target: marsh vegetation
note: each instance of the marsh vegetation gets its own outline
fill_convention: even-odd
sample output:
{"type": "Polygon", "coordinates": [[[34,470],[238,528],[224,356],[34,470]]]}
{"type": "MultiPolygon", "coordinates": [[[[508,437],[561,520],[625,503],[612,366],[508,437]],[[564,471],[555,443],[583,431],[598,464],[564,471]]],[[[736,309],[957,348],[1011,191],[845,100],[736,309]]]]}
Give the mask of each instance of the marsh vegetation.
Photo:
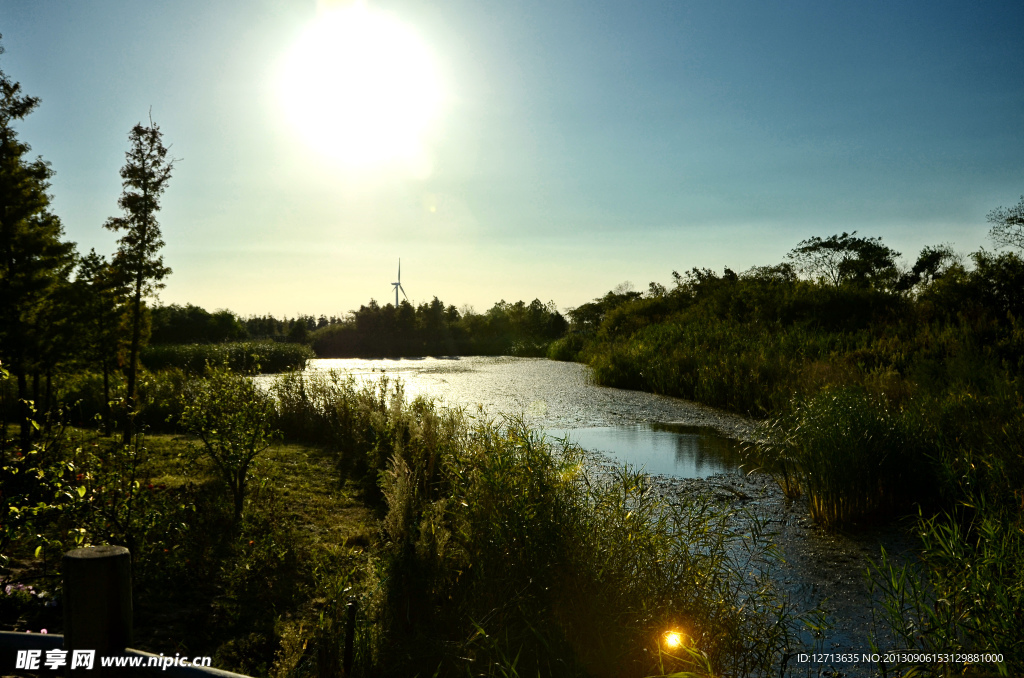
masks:
{"type": "MultiPolygon", "coordinates": [[[[251,372],[298,368],[312,355],[515,354],[587,362],[601,384],[688,398],[761,419],[755,456],[791,496],[806,495],[812,516],[823,529],[851,529],[916,511],[922,564],[895,568],[882,553],[871,579],[884,595],[878,617],[909,650],[1000,653],[1002,674],[1024,671],[1024,640],[1019,632],[1024,602],[1024,320],[1024,261],[1016,254],[979,251],[962,261],[948,246],[926,247],[908,270],[881,240],[846,233],[799,242],[785,262],[741,272],[696,269],[642,293],[619,289],[562,316],[552,303],[499,302],[483,315],[441,303],[365,305],[345,318],[239,318],[228,312],[151,304],[166,275],[157,212],[174,164],[153,121],[132,127],[112,229],[122,234],[116,254],[78,256],[51,208],[50,170],[13,129],[39,103],[0,71],[0,612],[0,623],[19,630],[60,629],[60,554],[88,544],[125,544],[133,553],[140,646],[213,655],[218,667],[274,677],[339,675],[344,634],[355,637],[355,675],[585,676],[774,675],[790,673],[800,627],[818,623],[791,611],[766,574],[775,556],[763,521],[755,514],[740,521],[714,501],[660,498],[641,473],[595,474],[572,445],[545,440],[517,419],[492,420],[405,396],[399,382],[359,385],[338,375],[285,373],[266,392],[253,386],[251,372]],[[351,624],[344,608],[354,598],[360,610],[351,624]]],[[[992,212],[996,244],[1019,248],[1022,205],[992,212]]],[[[991,668],[948,664],[912,668],[949,675],[991,668]]]]}
{"type": "MultiPolygon", "coordinates": [[[[925,248],[910,271],[898,268],[895,253],[877,240],[846,234],[801,242],[784,262],[740,272],[697,269],[676,277],[672,290],[652,283],[647,293],[617,290],[571,311],[570,333],[551,347],[550,357],[588,362],[600,383],[678,396],[749,414],[762,420],[753,453],[790,496],[806,495],[813,520],[828,529],[854,529],[916,512],[923,553],[921,565],[894,570],[884,558],[874,573],[875,586],[888,595],[884,619],[907,647],[936,652],[940,647],[1003,652],[1012,668],[1021,666],[1021,643],[1007,627],[1018,627],[1024,605],[1021,508],[1024,504],[1024,406],[1021,386],[1024,370],[1024,262],[1017,253],[978,251],[964,261],[947,246],[925,248]]],[[[1000,234],[1020,228],[1020,207],[991,213],[1000,234]]]]}
{"type": "MultiPolygon", "coordinates": [[[[62,551],[77,544],[128,543],[134,554],[142,638],[215,655],[218,665],[260,675],[337,675],[346,623],[345,604],[354,596],[358,602],[356,675],[462,674],[483,675],[655,675],[683,669],[765,676],[776,671],[800,627],[764,574],[773,557],[769,538],[759,530],[738,532],[726,509],[703,500],[669,502],[655,494],[642,474],[625,470],[612,478],[589,473],[578,449],[543,439],[517,421],[470,420],[463,412],[405,398],[400,384],[389,380],[361,387],[337,375],[282,375],[273,386],[272,410],[259,410],[233,397],[245,380],[221,369],[186,381],[173,419],[201,436],[137,436],[127,448],[88,429],[55,428],[33,452],[5,456],[8,572],[59,597],[53,573],[62,551]],[[237,445],[211,449],[206,431],[211,424],[237,445]],[[669,652],[661,637],[668,631],[683,633],[684,642],[669,652]],[[263,447],[276,430],[286,443],[263,447]],[[204,396],[220,398],[196,410],[204,396]]],[[[21,625],[59,627],[57,612],[32,599],[7,610],[21,625]]]]}

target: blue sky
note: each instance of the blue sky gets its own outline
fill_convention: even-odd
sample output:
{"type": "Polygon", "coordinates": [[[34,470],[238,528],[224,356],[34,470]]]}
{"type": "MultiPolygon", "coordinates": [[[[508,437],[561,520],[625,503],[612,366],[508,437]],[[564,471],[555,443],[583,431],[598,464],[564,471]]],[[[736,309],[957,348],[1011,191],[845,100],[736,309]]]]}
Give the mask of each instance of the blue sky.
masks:
{"type": "Polygon", "coordinates": [[[1019,2],[641,2],[368,2],[413,29],[431,50],[447,88],[447,103],[428,141],[429,171],[347,171],[299,140],[281,113],[275,69],[318,14],[315,2],[260,0],[212,3],[180,0],[174,2],[0,3],[1,68],[43,103],[18,129],[23,139],[54,166],[54,207],[80,251],[113,252],[114,236],[100,227],[116,210],[128,130],[151,113],[179,161],[160,216],[166,243],[165,262],[174,269],[160,300],[259,314],[341,314],[370,299],[388,300],[398,258],[402,257],[403,283],[411,299],[487,308],[498,299],[554,300],[563,308],[578,305],[629,279],[640,289],[693,266],[741,269],[778,262],[801,239],[852,230],[882,238],[911,261],[923,246],[948,241],[964,253],[988,245],[986,213],[997,206],[1016,204],[1024,188],[1024,6],[1019,2]]]}

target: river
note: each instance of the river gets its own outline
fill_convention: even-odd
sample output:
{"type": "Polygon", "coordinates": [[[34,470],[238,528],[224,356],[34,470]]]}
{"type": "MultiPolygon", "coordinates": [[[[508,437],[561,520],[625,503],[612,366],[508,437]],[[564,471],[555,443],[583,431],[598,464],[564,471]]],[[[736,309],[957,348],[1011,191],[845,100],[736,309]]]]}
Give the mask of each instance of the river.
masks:
{"type": "Polygon", "coordinates": [[[384,374],[401,379],[407,396],[432,398],[445,405],[465,408],[470,414],[481,408],[489,417],[523,416],[532,427],[543,430],[552,437],[569,437],[584,448],[605,453],[611,461],[646,469],[647,473],[686,478],[704,478],[715,474],[735,472],[741,462],[736,439],[750,435],[750,420],[679,399],[594,385],[589,379],[589,368],[583,365],[536,358],[490,357],[454,357],[380,360],[344,359],[311,360],[306,371],[339,370],[362,381],[379,379],[384,374]]]}
{"type": "MultiPolygon", "coordinates": [[[[452,357],[405,359],[321,359],[308,362],[307,371],[339,370],[361,381],[375,381],[385,375],[402,379],[407,397],[433,398],[443,405],[464,408],[471,414],[481,411],[490,417],[523,416],[530,425],[556,437],[567,436],[611,465],[631,464],[652,474],[658,489],[667,494],[705,493],[738,509],[749,509],[769,522],[782,557],[772,576],[788,594],[794,610],[807,610],[818,606],[827,612],[831,627],[820,643],[820,651],[828,653],[871,653],[867,637],[871,629],[870,598],[863,575],[871,559],[878,560],[881,545],[900,563],[911,557],[912,546],[904,528],[896,524],[849,533],[823,532],[809,521],[805,501],[787,501],[769,476],[744,470],[739,441],[751,439],[754,423],[746,418],[683,400],[641,392],[597,386],[591,382],[587,366],[543,359],[504,357],[452,357]]],[[[873,667],[863,664],[826,665],[805,665],[809,675],[873,676],[873,667]]]]}

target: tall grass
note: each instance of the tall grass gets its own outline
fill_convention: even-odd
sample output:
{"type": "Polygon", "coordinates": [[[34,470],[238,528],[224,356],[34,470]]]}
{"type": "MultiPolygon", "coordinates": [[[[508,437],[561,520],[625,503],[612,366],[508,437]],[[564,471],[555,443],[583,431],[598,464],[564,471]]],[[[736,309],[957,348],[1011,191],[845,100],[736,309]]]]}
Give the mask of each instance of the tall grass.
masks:
{"type": "MultiPolygon", "coordinates": [[[[581,355],[592,367],[595,381],[610,386],[639,389],[693,400],[755,416],[763,416],[784,410],[794,392],[801,391],[806,383],[821,380],[820,363],[835,353],[857,346],[858,336],[812,331],[806,328],[740,323],[721,319],[680,316],[673,320],[643,328],[630,337],[594,343],[584,348],[581,355]]],[[[847,365],[841,364],[831,368],[831,372],[852,373],[847,365]]]]}
{"type": "MultiPolygon", "coordinates": [[[[1020,508],[1003,509],[981,499],[954,513],[919,518],[918,529],[923,545],[923,556],[920,565],[892,566],[883,550],[881,561],[873,566],[869,579],[872,589],[881,593],[881,603],[875,610],[878,637],[892,640],[897,648],[928,653],[983,654],[998,655],[1001,661],[965,661],[917,666],[918,675],[952,676],[977,671],[991,675],[993,669],[1003,676],[1024,675],[1024,564],[1024,521],[1020,508]]],[[[907,668],[898,665],[886,667],[891,670],[907,668]]]]}
{"type": "MultiPolygon", "coordinates": [[[[544,439],[517,420],[489,421],[419,400],[405,402],[400,384],[385,381],[362,386],[336,375],[290,375],[280,377],[276,387],[282,431],[334,447],[341,466],[361,476],[368,491],[378,487],[382,540],[373,570],[360,588],[359,649],[361,675],[475,675],[644,676],[685,670],[743,675],[777,675],[786,649],[792,644],[794,622],[763,573],[772,557],[769,541],[755,518],[741,532],[727,510],[698,499],[673,503],[657,496],[643,475],[629,470],[598,478],[585,469],[578,448],[544,439]],[[659,639],[669,629],[684,633],[686,650],[664,655],[659,639]]],[[[345,625],[338,607],[326,624],[336,629],[345,625]]]]}
{"type": "Polygon", "coordinates": [[[304,368],[306,361],[316,357],[311,348],[303,344],[261,341],[215,344],[184,344],[152,345],[144,349],[141,355],[142,365],[153,371],[174,368],[195,374],[202,373],[208,365],[227,366],[234,370],[251,372],[257,370],[263,373],[275,373],[304,368]]]}
{"type": "Polygon", "coordinates": [[[811,397],[794,400],[790,412],[761,424],[760,456],[772,471],[783,478],[783,489],[793,495],[794,474],[798,479],[799,489],[807,494],[811,517],[825,527],[839,526],[874,516],[883,516],[921,499],[935,488],[934,469],[923,454],[923,431],[911,412],[897,410],[857,389],[829,389],[811,397]]]}

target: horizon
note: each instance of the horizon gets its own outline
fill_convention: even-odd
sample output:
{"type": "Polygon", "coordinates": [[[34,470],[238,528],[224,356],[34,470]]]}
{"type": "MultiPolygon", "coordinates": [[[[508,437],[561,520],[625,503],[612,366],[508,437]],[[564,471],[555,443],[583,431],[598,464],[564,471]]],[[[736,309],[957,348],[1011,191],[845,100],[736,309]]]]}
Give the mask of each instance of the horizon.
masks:
{"type": "Polygon", "coordinates": [[[80,252],[113,253],[115,237],[101,226],[117,209],[128,131],[150,112],[178,161],[160,212],[165,263],[173,269],[158,302],[230,310],[239,316],[344,316],[372,299],[388,304],[400,257],[406,294],[418,304],[434,298],[483,313],[499,300],[555,302],[564,313],[630,280],[638,291],[693,267],[741,270],[776,263],[805,238],[852,231],[882,239],[911,263],[923,246],[949,242],[962,254],[988,245],[986,214],[1024,194],[1024,45],[1015,29],[1024,22],[1024,6],[1009,1],[977,7],[916,2],[895,7],[875,2],[849,6],[676,3],[485,6],[462,2],[439,7],[402,0],[361,3],[134,3],[121,1],[64,6],[5,6],[1,69],[42,105],[17,127],[20,138],[53,166],[53,208],[80,252]],[[396,65],[351,38],[360,52],[294,56],[319,33],[343,35],[352,9],[369,13],[374,34],[410,50],[396,65]],[[359,108],[383,81],[401,83],[377,109],[359,108]]]}

